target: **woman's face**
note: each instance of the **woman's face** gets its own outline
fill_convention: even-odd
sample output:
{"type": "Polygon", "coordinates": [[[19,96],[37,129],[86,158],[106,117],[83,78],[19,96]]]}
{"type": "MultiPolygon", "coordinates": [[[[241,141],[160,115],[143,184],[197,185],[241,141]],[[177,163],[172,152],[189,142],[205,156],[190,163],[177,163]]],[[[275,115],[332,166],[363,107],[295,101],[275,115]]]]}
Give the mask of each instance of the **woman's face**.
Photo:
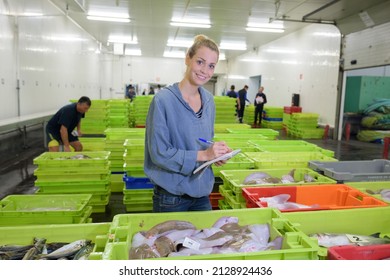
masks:
{"type": "Polygon", "coordinates": [[[218,54],[214,51],[207,47],[203,46],[198,49],[196,53],[192,58],[186,57],[186,66],[187,64],[186,77],[190,83],[197,86],[201,86],[208,82],[212,76],[215,70],[216,65],[218,60],[218,54]]]}

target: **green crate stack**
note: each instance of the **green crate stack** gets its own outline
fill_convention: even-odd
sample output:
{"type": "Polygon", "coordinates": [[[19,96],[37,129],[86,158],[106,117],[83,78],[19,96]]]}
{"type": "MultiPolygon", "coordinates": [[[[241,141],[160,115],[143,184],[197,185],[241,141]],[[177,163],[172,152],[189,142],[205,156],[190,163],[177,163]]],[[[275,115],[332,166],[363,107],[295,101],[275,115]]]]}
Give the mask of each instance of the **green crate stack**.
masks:
{"type": "Polygon", "coordinates": [[[108,101],[107,109],[108,111],[108,127],[113,128],[127,128],[130,126],[129,123],[130,105],[130,101],[127,99],[112,99],[108,101]]]}
{"type": "Polygon", "coordinates": [[[219,133],[214,135],[214,141],[223,141],[228,142],[233,141],[245,143],[250,139],[259,140],[269,140],[270,138],[266,136],[262,135],[258,133],[236,133],[238,134],[230,133],[219,133]]]}
{"type": "Polygon", "coordinates": [[[46,152],[35,158],[33,162],[38,167],[33,171],[36,177],[35,186],[39,187],[37,194],[41,195],[60,194],[91,194],[92,196],[88,205],[92,206],[93,213],[105,212],[106,205],[108,204],[110,195],[110,180],[111,174],[109,157],[111,153],[104,151],[86,152],[72,152],[68,153],[54,152],[46,152]],[[89,157],[81,159],[73,158],[82,155],[89,157]]]}
{"type": "Polygon", "coordinates": [[[34,195],[25,194],[23,195],[9,195],[0,201],[0,226],[40,225],[45,224],[72,224],[87,223],[91,222],[90,216],[92,212],[92,207],[88,205],[91,198],[91,194],[49,194],[44,196],[40,195],[34,195]]]}
{"type": "Polygon", "coordinates": [[[129,106],[129,116],[128,114],[129,122],[129,127],[135,127],[136,123],[135,113],[135,109],[134,102],[131,102],[129,106]]]}
{"type": "Polygon", "coordinates": [[[106,139],[106,151],[110,151],[111,153],[110,159],[111,163],[111,172],[114,173],[111,177],[111,192],[122,192],[123,186],[123,180],[124,168],[125,162],[123,157],[125,150],[124,143],[126,139],[130,139],[135,140],[144,139],[145,132],[145,128],[110,128],[105,131],[106,139]]]}
{"type": "Polygon", "coordinates": [[[83,151],[104,151],[105,149],[105,145],[106,139],[103,137],[79,137],[79,140],[83,146],[83,151]]]}
{"type": "Polygon", "coordinates": [[[271,140],[249,140],[248,142],[253,146],[255,146],[259,152],[288,152],[292,151],[297,152],[322,152],[325,156],[334,157],[334,151],[322,148],[316,145],[303,140],[279,140],[275,141],[271,140]]]}
{"type": "Polygon", "coordinates": [[[283,168],[287,167],[298,168],[304,168],[308,167],[308,162],[313,160],[320,161],[338,161],[335,158],[327,156],[320,152],[316,151],[317,152],[244,152],[248,157],[254,160],[256,169],[270,168],[283,168]]]}
{"type": "Polygon", "coordinates": [[[290,118],[287,124],[287,134],[294,137],[304,139],[321,139],[324,135],[324,128],[318,128],[318,121],[319,115],[314,113],[292,113],[290,118]]]}
{"type": "Polygon", "coordinates": [[[277,129],[279,130],[283,128],[283,110],[285,110],[281,107],[271,107],[265,106],[263,112],[263,114],[262,127],[266,128],[277,129]]]}
{"type": "Polygon", "coordinates": [[[244,129],[236,128],[232,129],[227,127],[226,132],[234,134],[242,134],[246,135],[243,137],[250,136],[244,134],[253,134],[251,135],[258,134],[266,137],[269,139],[274,139],[278,138],[280,132],[273,129],[268,128],[254,129],[244,129]]]}
{"type": "Polygon", "coordinates": [[[243,153],[239,153],[234,157],[228,160],[223,166],[218,166],[220,167],[213,165],[212,167],[214,174],[215,177],[219,177],[222,170],[226,170],[245,169],[254,169],[255,167],[254,161],[247,156],[243,153]]]}
{"type": "Polygon", "coordinates": [[[153,210],[153,203],[152,199],[153,195],[153,189],[126,189],[124,186],[123,191],[123,204],[125,205],[127,213],[128,212],[149,212],[153,210]]]}
{"type": "Polygon", "coordinates": [[[150,104],[154,96],[155,95],[149,95],[141,96],[143,95],[139,96],[138,96],[133,100],[134,112],[135,126],[145,126],[146,122],[146,119],[150,104]]]}
{"type": "Polygon", "coordinates": [[[226,133],[227,131],[227,129],[234,129],[247,130],[251,129],[251,126],[247,124],[235,123],[228,123],[224,124],[220,123],[215,123],[214,126],[214,132],[218,134],[219,133],[226,133]]]}
{"type": "MultiPolygon", "coordinates": [[[[220,176],[223,181],[223,185],[220,185],[220,192],[224,197],[225,202],[233,209],[246,208],[245,199],[242,193],[242,188],[255,187],[267,187],[280,185],[287,186],[308,185],[331,184],[337,184],[336,180],[331,179],[309,168],[294,168],[294,178],[296,182],[292,183],[285,183],[255,184],[244,184],[244,179],[251,174],[260,171],[258,170],[222,170],[220,176]],[[305,174],[310,176],[315,180],[312,182],[304,182],[304,178],[305,174]]],[[[280,179],[283,175],[287,175],[293,168],[281,168],[279,169],[261,169],[261,171],[266,173],[273,177],[280,179]]]]}
{"type": "Polygon", "coordinates": [[[131,248],[134,235],[141,231],[147,231],[158,224],[171,220],[187,221],[193,224],[199,230],[209,228],[219,219],[228,216],[238,218],[238,224],[242,226],[254,224],[265,224],[269,225],[270,233],[270,241],[278,237],[283,238],[282,247],[278,250],[269,250],[253,252],[195,255],[179,257],[170,257],[167,259],[218,260],[278,260],[314,260],[318,259],[318,243],[304,234],[286,218],[282,218],[281,213],[275,209],[268,208],[264,209],[250,209],[228,210],[213,211],[212,215],[206,211],[164,213],[164,215],[156,215],[156,213],[128,214],[122,214],[114,216],[108,236],[109,236],[102,258],[106,260],[129,260],[129,249],[131,248]]]}
{"type": "Polygon", "coordinates": [[[229,98],[225,96],[214,96],[214,100],[216,109],[216,116],[215,123],[222,124],[232,123],[236,122],[236,115],[235,117],[236,110],[235,105],[237,100],[233,98],[229,98]]]}
{"type": "Polygon", "coordinates": [[[90,240],[94,245],[91,253],[88,258],[88,260],[97,260],[102,258],[101,255],[103,254],[107,238],[107,234],[109,230],[111,223],[85,223],[81,224],[53,224],[49,226],[47,225],[30,225],[13,227],[0,227],[0,236],[2,237],[0,241],[0,247],[11,244],[23,246],[28,245],[33,245],[34,238],[39,237],[46,239],[46,244],[53,243],[71,243],[75,241],[85,239],[90,240]]]}
{"type": "Polygon", "coordinates": [[[145,152],[144,138],[140,139],[126,139],[123,144],[124,148],[123,161],[124,159],[123,171],[127,176],[136,177],[146,177],[143,166],[144,164],[144,150],[145,152]]]}
{"type": "MultiPolygon", "coordinates": [[[[88,111],[85,115],[81,122],[81,130],[85,135],[90,134],[103,134],[104,130],[108,127],[108,123],[107,100],[91,100],[91,106],[88,111]]],[[[72,103],[77,102],[77,100],[70,100],[72,103]]]]}
{"type": "Polygon", "coordinates": [[[243,123],[250,125],[253,125],[254,122],[255,106],[251,105],[246,105],[244,112],[243,123]]]}

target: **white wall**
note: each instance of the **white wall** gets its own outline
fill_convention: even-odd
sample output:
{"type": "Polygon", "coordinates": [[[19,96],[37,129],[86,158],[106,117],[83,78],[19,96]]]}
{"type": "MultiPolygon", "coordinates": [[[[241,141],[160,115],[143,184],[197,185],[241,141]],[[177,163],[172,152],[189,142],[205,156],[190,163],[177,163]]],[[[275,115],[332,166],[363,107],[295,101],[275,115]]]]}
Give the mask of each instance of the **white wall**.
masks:
{"type": "MultiPolygon", "coordinates": [[[[245,84],[249,85],[251,81],[250,77],[262,75],[262,84],[265,88],[269,106],[290,106],[293,92],[300,94],[300,105],[304,112],[319,113],[321,124],[329,124],[332,128],[335,124],[338,71],[339,67],[340,33],[336,27],[329,25],[317,25],[313,24],[287,36],[262,46],[256,51],[250,52],[228,62],[228,76],[225,81],[227,87],[234,83],[237,89],[241,89],[245,84]]],[[[248,91],[250,100],[254,99],[257,89],[253,85],[248,91]]]]}

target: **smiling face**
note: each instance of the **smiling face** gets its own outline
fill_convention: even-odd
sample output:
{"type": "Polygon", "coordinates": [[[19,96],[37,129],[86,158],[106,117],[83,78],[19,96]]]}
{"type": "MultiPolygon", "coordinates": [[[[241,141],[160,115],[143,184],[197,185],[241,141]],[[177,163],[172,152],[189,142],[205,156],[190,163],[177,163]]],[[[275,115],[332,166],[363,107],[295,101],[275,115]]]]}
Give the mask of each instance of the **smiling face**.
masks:
{"type": "Polygon", "coordinates": [[[218,53],[205,46],[201,46],[196,52],[191,59],[187,54],[186,61],[187,68],[186,73],[186,77],[191,84],[195,86],[201,86],[208,82],[214,73],[216,65],[218,61],[218,53]]]}

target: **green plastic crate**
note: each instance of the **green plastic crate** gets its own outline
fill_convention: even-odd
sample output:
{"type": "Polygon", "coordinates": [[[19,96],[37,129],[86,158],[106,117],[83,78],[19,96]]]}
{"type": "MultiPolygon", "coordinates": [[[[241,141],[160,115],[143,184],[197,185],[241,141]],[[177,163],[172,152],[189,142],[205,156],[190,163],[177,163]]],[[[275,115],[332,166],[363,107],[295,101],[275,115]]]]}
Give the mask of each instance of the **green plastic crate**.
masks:
{"type": "Polygon", "coordinates": [[[35,158],[34,157],[33,163],[37,165],[42,168],[43,167],[56,167],[54,168],[63,167],[90,167],[88,168],[95,167],[103,167],[107,166],[109,157],[111,152],[105,151],[100,151],[98,152],[69,152],[65,153],[61,152],[46,152],[35,158]],[[86,159],[70,159],[71,156],[84,155],[91,157],[86,159]]]}
{"type": "Polygon", "coordinates": [[[225,170],[221,171],[221,177],[224,183],[224,189],[232,191],[232,195],[236,202],[245,202],[245,199],[242,194],[242,188],[256,187],[285,186],[311,185],[328,184],[336,184],[336,181],[332,179],[318,173],[308,168],[296,168],[294,173],[294,177],[297,182],[293,183],[281,183],[271,184],[255,185],[243,184],[244,179],[249,175],[255,172],[264,172],[268,174],[273,177],[281,178],[283,175],[287,175],[291,170],[286,168],[284,169],[272,169],[250,170],[225,170]],[[316,180],[314,182],[303,182],[305,173],[309,175],[316,180]]]}
{"type": "Polygon", "coordinates": [[[284,153],[276,152],[266,152],[268,153],[260,152],[244,152],[248,157],[254,160],[255,164],[255,168],[283,168],[287,167],[298,168],[303,168],[308,167],[308,162],[313,160],[322,161],[337,161],[337,159],[330,157],[326,156],[320,152],[282,152],[284,153]]]}
{"type": "Polygon", "coordinates": [[[345,184],[353,187],[361,191],[371,195],[385,202],[390,204],[390,201],[385,199],[379,194],[372,194],[372,192],[376,192],[381,190],[382,189],[390,189],[390,181],[375,181],[377,182],[371,181],[367,181],[369,182],[346,182],[345,184]]]}
{"type": "Polygon", "coordinates": [[[103,192],[108,191],[110,187],[109,182],[111,181],[89,181],[71,182],[67,181],[61,182],[42,182],[39,180],[35,180],[35,186],[39,187],[39,192],[47,194],[53,194],[76,193],[86,193],[103,192]]]}
{"type": "Polygon", "coordinates": [[[283,145],[279,146],[275,145],[271,145],[267,146],[268,145],[262,145],[257,148],[259,152],[288,152],[292,151],[297,152],[319,152],[329,157],[334,157],[334,151],[321,148],[315,145],[290,145],[292,146],[283,145]]]}
{"type": "Polygon", "coordinates": [[[197,259],[208,260],[212,259],[225,260],[231,259],[240,260],[313,260],[318,259],[318,246],[316,242],[291,225],[288,219],[282,217],[279,211],[274,209],[240,209],[238,210],[229,210],[190,212],[158,213],[128,214],[122,214],[114,216],[111,228],[109,234],[109,239],[103,255],[103,259],[116,260],[127,260],[129,251],[131,244],[133,235],[138,232],[147,230],[159,223],[169,220],[183,220],[191,222],[199,229],[210,228],[220,217],[232,216],[239,217],[239,225],[260,224],[270,224],[270,230],[271,240],[277,237],[283,237],[282,250],[270,250],[258,252],[244,253],[220,254],[215,254],[196,256],[169,258],[170,259],[197,259]]]}
{"type": "Polygon", "coordinates": [[[271,146],[271,145],[280,147],[281,146],[311,146],[316,145],[309,142],[302,140],[255,140],[251,139],[247,142],[253,145],[256,145],[260,147],[265,146],[271,146]]]}
{"type": "Polygon", "coordinates": [[[123,204],[125,205],[126,211],[127,212],[151,212],[153,209],[153,202],[141,201],[130,201],[123,199],[123,204]]]}
{"type": "Polygon", "coordinates": [[[34,238],[36,237],[45,238],[47,243],[70,243],[77,240],[86,239],[91,240],[94,245],[93,250],[89,258],[90,260],[97,259],[101,259],[107,240],[107,236],[111,223],[91,223],[87,224],[41,225],[35,225],[12,227],[0,227],[0,246],[13,244],[14,245],[31,245],[34,238]]]}
{"type": "Polygon", "coordinates": [[[214,172],[214,177],[219,177],[222,170],[226,170],[247,169],[255,169],[255,162],[243,153],[240,153],[235,156],[227,161],[226,164],[225,164],[221,166],[217,166],[213,165],[212,168],[214,172]]]}
{"type": "Polygon", "coordinates": [[[59,182],[66,181],[70,182],[101,181],[108,181],[112,172],[108,168],[103,172],[102,170],[92,171],[88,171],[90,170],[85,171],[81,168],[75,172],[66,172],[66,169],[60,170],[55,170],[47,171],[39,169],[34,170],[34,175],[38,178],[40,182],[59,182]]]}
{"type": "MultiPolygon", "coordinates": [[[[380,236],[390,236],[390,207],[379,207],[377,208],[353,209],[326,211],[328,210],[283,213],[282,216],[286,218],[296,226],[300,230],[308,235],[316,233],[345,233],[361,235],[369,235],[377,233],[380,233],[380,236]]],[[[326,259],[327,255],[327,248],[320,248],[319,255],[321,259],[326,259]]]]}

